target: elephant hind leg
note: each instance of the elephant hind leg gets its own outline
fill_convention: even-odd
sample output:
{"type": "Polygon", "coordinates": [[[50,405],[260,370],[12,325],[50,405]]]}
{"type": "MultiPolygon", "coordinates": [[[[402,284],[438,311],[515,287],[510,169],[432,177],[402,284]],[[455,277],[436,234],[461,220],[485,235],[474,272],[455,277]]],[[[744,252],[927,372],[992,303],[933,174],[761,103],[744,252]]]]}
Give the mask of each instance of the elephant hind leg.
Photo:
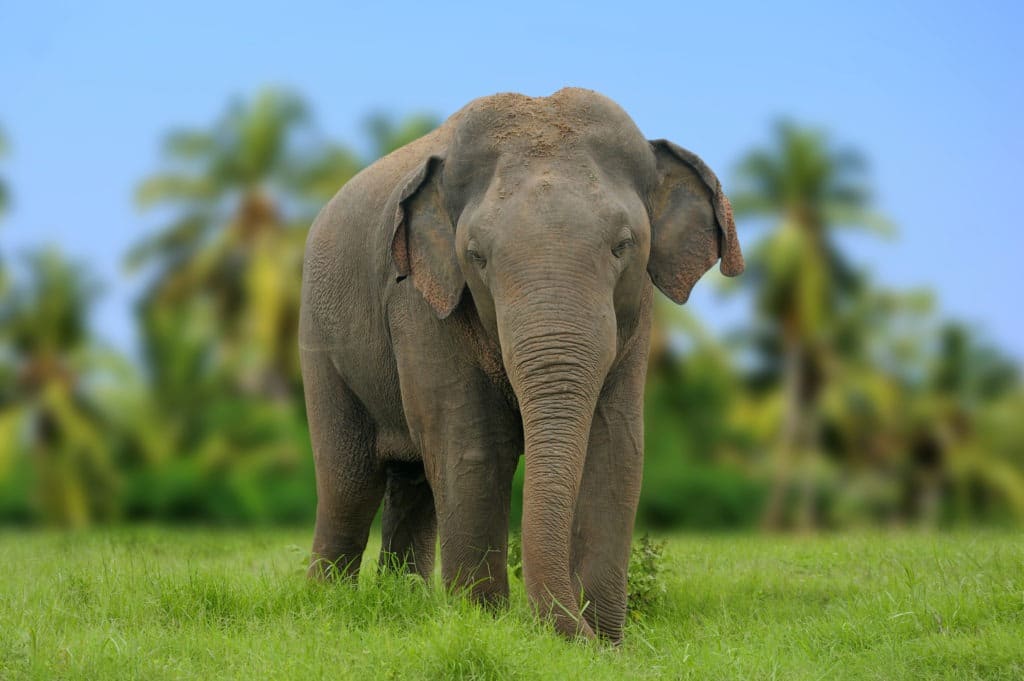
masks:
{"type": "Polygon", "coordinates": [[[384,469],[377,463],[375,453],[375,428],[365,410],[338,374],[328,354],[323,351],[302,350],[300,354],[309,427],[315,462],[317,491],[317,512],[309,577],[323,579],[338,576],[354,578],[358,573],[371,525],[384,493],[386,477],[384,469]]]}
{"type": "Polygon", "coordinates": [[[382,570],[392,569],[420,575],[429,584],[434,568],[437,525],[433,494],[424,474],[422,462],[398,462],[387,465],[388,474],[382,521],[382,544],[379,562],[382,570]]]}

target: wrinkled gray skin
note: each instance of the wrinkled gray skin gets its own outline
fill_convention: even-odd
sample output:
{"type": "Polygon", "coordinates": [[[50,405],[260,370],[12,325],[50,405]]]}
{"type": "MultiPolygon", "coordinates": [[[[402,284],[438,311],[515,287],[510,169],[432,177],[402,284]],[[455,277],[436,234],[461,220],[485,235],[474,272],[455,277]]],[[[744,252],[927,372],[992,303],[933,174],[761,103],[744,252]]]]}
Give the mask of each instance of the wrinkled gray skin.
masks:
{"type": "Polygon", "coordinates": [[[696,156],[666,141],[648,142],[618,105],[594,92],[568,88],[543,99],[507,93],[474,100],[430,134],[388,155],[348,182],[318,216],[308,239],[304,269],[300,341],[306,401],[316,464],[318,503],[311,576],[356,575],[375,511],[384,499],[382,563],[430,576],[439,534],[443,577],[448,586],[465,586],[476,600],[497,604],[507,597],[506,553],[511,480],[519,456],[525,451],[526,469],[522,529],[524,580],[531,602],[565,636],[621,638],[626,609],[628,556],[641,479],[643,445],[642,400],[651,324],[652,283],[681,304],[698,278],[720,258],[725,275],[743,270],[730,210],[716,177],[696,156]]]}

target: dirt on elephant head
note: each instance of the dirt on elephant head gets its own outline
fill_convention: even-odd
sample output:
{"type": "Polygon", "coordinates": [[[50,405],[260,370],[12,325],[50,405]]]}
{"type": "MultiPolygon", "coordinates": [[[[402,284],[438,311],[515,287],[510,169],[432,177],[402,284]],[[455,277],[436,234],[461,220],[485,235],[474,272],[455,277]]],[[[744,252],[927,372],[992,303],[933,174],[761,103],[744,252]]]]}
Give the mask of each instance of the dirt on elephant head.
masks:
{"type": "Polygon", "coordinates": [[[598,93],[580,88],[565,88],[547,97],[532,97],[516,93],[500,93],[475,100],[452,117],[451,121],[461,120],[463,129],[472,134],[478,131],[489,139],[492,149],[506,151],[514,149],[528,158],[548,158],[577,145],[588,127],[600,122],[594,109],[618,106],[598,93]]]}

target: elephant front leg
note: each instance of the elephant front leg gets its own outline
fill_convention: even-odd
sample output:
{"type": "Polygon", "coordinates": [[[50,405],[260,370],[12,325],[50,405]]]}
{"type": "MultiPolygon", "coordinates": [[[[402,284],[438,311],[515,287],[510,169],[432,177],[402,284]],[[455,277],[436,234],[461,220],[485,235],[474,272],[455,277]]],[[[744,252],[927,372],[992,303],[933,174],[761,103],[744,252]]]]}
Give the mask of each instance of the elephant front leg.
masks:
{"type": "Polygon", "coordinates": [[[490,605],[507,601],[509,590],[507,571],[507,548],[511,486],[521,446],[505,433],[494,433],[492,428],[482,428],[477,432],[448,439],[433,488],[443,490],[437,497],[438,530],[440,538],[442,575],[448,589],[467,590],[473,600],[490,605]]]}
{"type": "Polygon", "coordinates": [[[521,427],[506,401],[482,376],[477,378],[463,376],[458,385],[436,393],[446,397],[434,401],[419,422],[426,474],[433,492],[440,545],[442,575],[447,588],[467,590],[473,600],[489,604],[504,601],[508,598],[507,543],[512,478],[522,449],[521,427]]]}
{"type": "Polygon", "coordinates": [[[596,408],[591,428],[588,450],[574,516],[572,539],[572,570],[577,584],[582,588],[585,604],[583,615],[597,634],[614,642],[621,640],[626,615],[628,586],[627,581],[633,526],[641,487],[643,448],[642,396],[644,373],[641,366],[631,369],[627,364],[622,373],[610,378],[596,408]]]}
{"type": "Polygon", "coordinates": [[[523,445],[521,424],[504,391],[475,364],[460,354],[469,344],[459,324],[440,325],[432,315],[397,316],[393,327],[404,413],[411,435],[422,456],[424,469],[433,497],[439,539],[442,575],[447,588],[466,589],[474,600],[489,603],[505,600],[508,594],[506,555],[512,477],[523,445]]]}

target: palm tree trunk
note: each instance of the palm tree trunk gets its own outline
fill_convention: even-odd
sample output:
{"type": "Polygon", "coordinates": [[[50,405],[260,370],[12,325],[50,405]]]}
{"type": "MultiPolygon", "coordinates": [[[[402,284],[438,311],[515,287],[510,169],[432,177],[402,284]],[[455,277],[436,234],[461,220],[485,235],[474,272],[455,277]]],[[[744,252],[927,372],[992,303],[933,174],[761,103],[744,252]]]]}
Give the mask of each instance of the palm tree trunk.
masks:
{"type": "Polygon", "coordinates": [[[802,345],[795,333],[787,332],[784,335],[784,362],[783,373],[784,415],[779,440],[776,446],[772,475],[772,485],[761,521],[762,530],[777,531],[782,529],[785,523],[786,503],[798,452],[802,423],[801,386],[803,355],[802,345]]]}
{"type": "Polygon", "coordinates": [[[801,428],[796,450],[800,453],[799,480],[799,494],[796,524],[799,530],[809,532],[817,529],[819,522],[817,510],[817,486],[815,481],[820,440],[820,429],[816,411],[817,389],[812,385],[802,397],[801,410],[801,428]]]}

